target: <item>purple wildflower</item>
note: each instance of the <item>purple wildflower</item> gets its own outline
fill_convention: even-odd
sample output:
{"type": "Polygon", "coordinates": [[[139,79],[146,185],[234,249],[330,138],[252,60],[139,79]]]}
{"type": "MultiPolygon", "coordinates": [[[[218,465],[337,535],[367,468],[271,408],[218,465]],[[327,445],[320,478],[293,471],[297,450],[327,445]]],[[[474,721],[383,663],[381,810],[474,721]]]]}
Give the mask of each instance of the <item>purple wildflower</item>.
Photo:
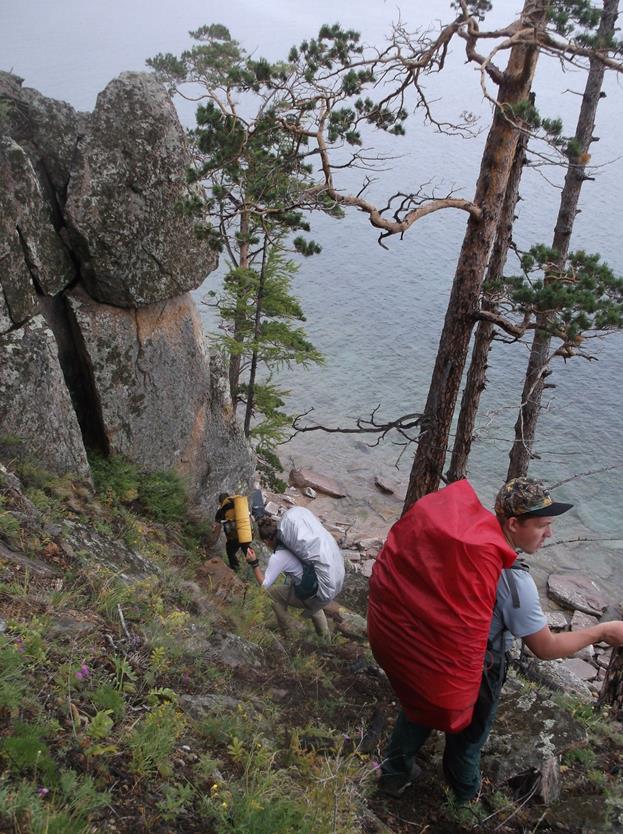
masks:
{"type": "Polygon", "coordinates": [[[49,793],[49,789],[45,787],[40,787],[37,792],[38,796],[42,798],[46,797],[49,793]]]}
{"type": "Polygon", "coordinates": [[[90,671],[88,666],[84,662],[80,668],[75,674],[77,679],[81,681],[85,679],[90,675],[90,671]]]}

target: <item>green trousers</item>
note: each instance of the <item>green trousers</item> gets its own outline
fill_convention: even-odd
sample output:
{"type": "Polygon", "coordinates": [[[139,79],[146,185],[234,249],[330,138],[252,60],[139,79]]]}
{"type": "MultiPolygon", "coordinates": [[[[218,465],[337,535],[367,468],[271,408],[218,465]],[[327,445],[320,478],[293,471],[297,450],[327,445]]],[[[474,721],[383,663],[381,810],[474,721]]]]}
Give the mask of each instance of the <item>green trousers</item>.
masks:
{"type": "MultiPolygon", "coordinates": [[[[490,668],[484,671],[471,723],[463,730],[456,734],[446,733],[443,760],[444,776],[459,801],[469,801],[479,793],[481,779],[480,768],[481,751],[488,737],[493,724],[505,675],[506,662],[503,656],[494,661],[490,668]]],[[[397,719],[382,766],[382,774],[410,776],[418,752],[431,733],[433,728],[423,726],[409,720],[401,709],[397,719]]]]}

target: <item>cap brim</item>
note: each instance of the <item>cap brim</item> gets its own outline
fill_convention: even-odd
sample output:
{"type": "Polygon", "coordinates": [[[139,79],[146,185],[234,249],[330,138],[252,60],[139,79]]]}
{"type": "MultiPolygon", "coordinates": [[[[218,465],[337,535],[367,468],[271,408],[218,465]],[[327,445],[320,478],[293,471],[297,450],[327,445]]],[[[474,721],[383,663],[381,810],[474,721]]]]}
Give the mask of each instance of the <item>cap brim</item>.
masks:
{"type": "Polygon", "coordinates": [[[566,512],[574,506],[572,504],[557,502],[555,502],[550,505],[541,509],[524,513],[519,517],[553,517],[558,516],[566,512]]]}

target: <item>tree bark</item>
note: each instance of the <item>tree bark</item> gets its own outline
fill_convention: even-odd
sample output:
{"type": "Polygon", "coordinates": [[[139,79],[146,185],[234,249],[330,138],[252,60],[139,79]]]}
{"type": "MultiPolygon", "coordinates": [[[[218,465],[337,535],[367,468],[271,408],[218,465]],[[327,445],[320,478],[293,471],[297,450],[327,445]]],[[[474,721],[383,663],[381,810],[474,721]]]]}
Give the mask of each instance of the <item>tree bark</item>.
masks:
{"type": "MultiPolygon", "coordinates": [[[[238,395],[242,354],[239,353],[235,355],[230,353],[228,372],[230,394],[234,416],[236,413],[238,402],[238,395]]],[[[250,264],[248,236],[249,232],[249,219],[247,210],[243,210],[240,215],[240,234],[239,265],[240,269],[248,269],[250,264]]],[[[233,339],[241,344],[244,342],[243,330],[246,319],[246,302],[238,293],[236,299],[236,315],[234,321],[233,339]]]]}
{"type": "MultiPolygon", "coordinates": [[[[545,282],[553,282],[564,267],[569,251],[569,245],[577,210],[581,188],[584,181],[588,150],[593,140],[595,118],[605,72],[605,64],[597,59],[591,59],[575,135],[581,151],[569,164],[561,194],[560,205],[552,245],[558,256],[545,278],[545,282]]],[[[527,475],[530,461],[535,457],[534,444],[546,376],[550,374],[549,368],[551,339],[548,329],[549,318],[547,314],[538,314],[523,389],[521,403],[514,431],[514,441],[509,454],[510,461],[506,480],[527,475]]],[[[605,0],[597,36],[598,42],[607,43],[614,33],[618,10],[618,0],[605,0]]]]}
{"type": "Polygon", "coordinates": [[[261,325],[261,318],[263,307],[264,292],[266,277],[266,268],[268,240],[265,235],[262,256],[262,261],[255,304],[254,334],[253,332],[254,345],[247,389],[247,398],[244,422],[244,436],[249,438],[252,415],[253,415],[255,395],[255,387],[258,359],[258,347],[261,325]]]}
{"type": "MultiPolygon", "coordinates": [[[[495,330],[492,322],[480,321],[476,329],[470,364],[462,397],[449,470],[446,475],[446,480],[452,482],[467,477],[467,464],[474,435],[475,424],[480,402],[481,395],[486,386],[487,360],[495,330]]],[[[497,227],[495,242],[487,270],[485,285],[500,278],[503,273],[512,239],[512,232],[516,208],[519,197],[519,186],[525,161],[528,133],[522,133],[519,138],[497,227]]],[[[482,302],[483,309],[495,311],[495,304],[484,295],[482,302]]]]}
{"type": "Polygon", "coordinates": [[[620,720],[623,715],[623,647],[614,648],[605,678],[598,699],[598,706],[609,706],[614,707],[615,719],[620,720]]]}
{"type": "MultiPolygon", "coordinates": [[[[480,219],[470,216],[456,271],[425,408],[422,426],[404,505],[404,511],[421,496],[437,489],[443,472],[450,428],[469,347],[487,262],[496,231],[499,216],[519,136],[519,130],[507,116],[508,106],[528,100],[539,51],[536,42],[527,39],[512,46],[508,63],[500,85],[495,112],[484,150],[474,202],[483,211],[480,219]]],[[[521,16],[522,26],[538,31],[544,26],[549,0],[526,0],[521,16]]]]}

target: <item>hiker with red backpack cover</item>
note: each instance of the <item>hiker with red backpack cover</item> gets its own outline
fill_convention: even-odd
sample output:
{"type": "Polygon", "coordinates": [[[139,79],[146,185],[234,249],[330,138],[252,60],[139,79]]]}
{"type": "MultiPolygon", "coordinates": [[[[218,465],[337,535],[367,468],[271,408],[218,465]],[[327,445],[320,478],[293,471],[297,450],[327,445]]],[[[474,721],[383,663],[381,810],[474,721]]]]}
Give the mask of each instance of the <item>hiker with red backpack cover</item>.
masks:
{"type": "Polygon", "coordinates": [[[434,728],[446,732],[443,762],[444,776],[460,802],[476,797],[480,789],[480,754],[493,723],[506,671],[506,652],[516,636],[541,660],[569,656],[587,645],[601,641],[614,645],[623,645],[623,622],[605,622],[576,632],[551,633],[539,601],[538,591],[525,563],[517,560],[517,551],[534,554],[551,534],[552,519],[570,509],[572,505],[554,502],[544,484],[529,478],[517,478],[504,485],[496,497],[495,516],[483,507],[470,484],[462,480],[417,501],[391,529],[384,547],[377,558],[370,581],[368,623],[370,646],[380,666],[384,669],[402,707],[382,767],[380,788],[391,796],[401,796],[421,771],[414,758],[434,728]]]}

